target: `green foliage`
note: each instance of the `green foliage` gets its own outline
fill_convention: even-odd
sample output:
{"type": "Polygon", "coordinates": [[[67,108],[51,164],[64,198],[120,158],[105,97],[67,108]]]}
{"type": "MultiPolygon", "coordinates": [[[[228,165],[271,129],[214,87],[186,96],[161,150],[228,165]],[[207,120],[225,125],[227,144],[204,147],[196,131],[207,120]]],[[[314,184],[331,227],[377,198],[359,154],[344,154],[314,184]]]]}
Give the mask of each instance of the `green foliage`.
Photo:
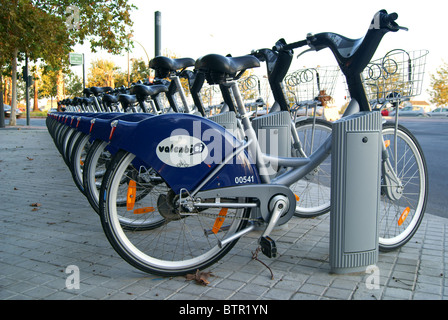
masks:
{"type": "Polygon", "coordinates": [[[78,76],[73,73],[74,72],[68,72],[70,73],[65,73],[64,77],[65,89],[65,94],[72,97],[78,96],[82,96],[83,87],[82,78],[78,76]]]}
{"type": "Polygon", "coordinates": [[[97,86],[101,87],[108,86],[114,88],[115,86],[115,78],[119,73],[119,69],[114,62],[109,60],[103,59],[97,59],[92,62],[90,67],[89,72],[87,87],[97,86]]]}
{"type": "Polygon", "coordinates": [[[92,52],[96,52],[97,48],[105,49],[114,54],[119,54],[127,47],[128,35],[133,31],[129,29],[133,24],[130,15],[131,11],[137,8],[133,5],[128,4],[128,0],[98,0],[94,1],[90,0],[32,0],[31,2],[37,7],[54,16],[60,17],[65,21],[69,21],[71,14],[67,9],[70,5],[79,8],[79,23],[76,24],[79,28],[67,28],[71,42],[83,44],[86,40],[90,42],[92,52]]]}
{"type": "Polygon", "coordinates": [[[115,54],[122,52],[129,40],[128,35],[132,30],[128,29],[134,24],[130,18],[130,12],[137,7],[128,4],[128,0],[106,0],[98,1],[76,0],[0,0],[0,33],[2,37],[2,46],[0,46],[0,68],[7,67],[13,58],[13,49],[18,49],[18,53],[27,54],[31,61],[42,59],[48,64],[56,68],[68,63],[68,54],[76,43],[82,44],[88,40],[94,53],[99,47],[115,54]],[[69,6],[76,6],[79,10],[79,28],[69,28],[66,23],[70,17],[70,11],[66,12],[69,6]]]}
{"type": "Polygon", "coordinates": [[[430,87],[431,89],[427,91],[430,95],[430,102],[438,106],[448,106],[448,64],[445,62],[436,72],[436,74],[431,74],[430,81],[430,87]]]}
{"type": "MultiPolygon", "coordinates": [[[[39,99],[44,98],[56,97],[57,93],[57,86],[56,82],[58,75],[58,70],[55,70],[48,66],[44,66],[40,68],[40,76],[38,80],[39,82],[38,95],[39,99]]],[[[64,73],[64,79],[63,79],[65,90],[65,94],[68,96],[81,96],[83,88],[82,79],[71,71],[67,71],[69,72],[64,73]]],[[[30,91],[33,95],[35,93],[31,86],[30,91]]]]}
{"type": "Polygon", "coordinates": [[[68,54],[71,43],[62,18],[49,14],[43,10],[33,5],[31,1],[21,0],[0,0],[0,34],[2,34],[2,45],[0,48],[0,66],[8,65],[13,57],[13,50],[18,48],[18,53],[27,54],[30,60],[34,61],[40,58],[44,59],[53,66],[60,65],[60,59],[68,54]]]}
{"type": "MultiPolygon", "coordinates": [[[[97,59],[92,62],[88,72],[89,76],[88,77],[87,87],[96,86],[109,86],[114,88],[122,86],[128,86],[128,77],[127,70],[125,71],[121,70],[113,61],[104,59],[97,59]]],[[[134,83],[140,80],[144,81],[147,80],[150,75],[150,70],[145,62],[141,59],[131,59],[130,72],[130,83],[134,83]]]]}
{"type": "Polygon", "coordinates": [[[130,81],[131,83],[136,82],[140,80],[145,81],[143,80],[148,80],[148,79],[150,75],[150,70],[146,62],[141,58],[137,59],[131,59],[132,63],[130,75],[130,81]]]}

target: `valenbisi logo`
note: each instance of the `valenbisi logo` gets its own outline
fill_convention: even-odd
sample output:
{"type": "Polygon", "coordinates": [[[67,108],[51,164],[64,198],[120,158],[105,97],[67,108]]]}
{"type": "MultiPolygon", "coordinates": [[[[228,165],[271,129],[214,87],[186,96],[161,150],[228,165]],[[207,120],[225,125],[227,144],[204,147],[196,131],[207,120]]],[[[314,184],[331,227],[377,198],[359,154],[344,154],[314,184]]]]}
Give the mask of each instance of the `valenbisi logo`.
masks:
{"type": "Polygon", "coordinates": [[[174,136],[171,136],[161,141],[156,148],[156,153],[159,159],[164,163],[173,167],[186,168],[198,165],[204,161],[208,154],[208,149],[204,142],[197,138],[185,135],[178,135],[174,136]]]}

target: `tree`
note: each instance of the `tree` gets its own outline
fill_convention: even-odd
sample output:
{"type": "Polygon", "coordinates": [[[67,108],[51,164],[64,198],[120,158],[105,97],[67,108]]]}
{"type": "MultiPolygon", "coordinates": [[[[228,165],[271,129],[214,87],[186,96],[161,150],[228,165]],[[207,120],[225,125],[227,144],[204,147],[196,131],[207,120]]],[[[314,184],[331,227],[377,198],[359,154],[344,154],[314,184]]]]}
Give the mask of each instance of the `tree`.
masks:
{"type": "Polygon", "coordinates": [[[53,64],[57,61],[57,57],[68,53],[68,45],[69,38],[64,25],[62,19],[55,17],[36,7],[30,1],[24,0],[0,0],[0,33],[2,36],[2,46],[0,46],[0,70],[3,71],[5,66],[11,65],[12,72],[12,91],[11,112],[10,125],[16,125],[15,111],[17,104],[17,63],[18,59],[23,60],[25,57],[35,61],[39,58],[45,58],[49,63],[53,64]]]}
{"type": "MultiPolygon", "coordinates": [[[[137,7],[128,4],[128,0],[101,0],[97,1],[85,0],[0,0],[0,33],[2,37],[2,46],[0,46],[0,72],[10,65],[12,69],[12,89],[13,95],[12,104],[14,113],[16,102],[16,86],[17,60],[26,57],[33,61],[43,59],[47,64],[59,69],[57,77],[57,93],[62,99],[63,85],[63,76],[62,67],[68,64],[68,54],[73,46],[78,43],[82,44],[86,41],[90,41],[91,49],[94,53],[97,48],[105,49],[114,54],[118,54],[127,46],[129,30],[133,23],[130,18],[130,11],[137,7]],[[74,16],[70,10],[76,11],[76,15],[74,16]],[[71,20],[73,16],[76,20],[71,20]]],[[[13,113],[10,124],[15,124],[15,117],[13,113]]]]}
{"type": "MultiPolygon", "coordinates": [[[[71,44],[78,43],[82,44],[86,41],[90,42],[91,51],[96,52],[97,48],[105,49],[114,54],[119,54],[123,49],[127,47],[129,30],[127,29],[133,24],[130,18],[130,11],[136,7],[128,4],[128,0],[102,0],[98,1],[84,0],[33,0],[33,3],[40,8],[53,15],[65,18],[68,27],[70,40],[71,44]]],[[[57,96],[58,100],[63,99],[62,76],[62,71],[60,71],[57,80],[58,85],[57,90],[57,96]]]]}
{"type": "Polygon", "coordinates": [[[48,66],[44,66],[42,69],[41,73],[40,82],[39,97],[43,97],[47,98],[52,97],[56,97],[57,93],[57,86],[56,81],[58,74],[58,70],[52,69],[52,68],[48,66]]]}
{"type": "Polygon", "coordinates": [[[430,96],[430,102],[438,106],[448,106],[448,65],[445,61],[444,63],[436,72],[436,74],[431,74],[430,79],[430,88],[431,88],[428,92],[430,96]]]}
{"type": "Polygon", "coordinates": [[[132,68],[131,66],[130,78],[131,84],[140,80],[145,81],[143,80],[148,80],[150,75],[150,70],[147,64],[142,58],[137,58],[139,59],[131,59],[132,63],[132,68]]]}
{"type": "Polygon", "coordinates": [[[65,74],[64,80],[65,86],[65,94],[72,97],[79,96],[83,95],[82,94],[83,88],[82,78],[77,75],[70,71],[70,72],[65,74]]]}
{"type": "Polygon", "coordinates": [[[114,62],[109,60],[103,59],[97,59],[92,62],[89,71],[88,83],[87,85],[88,87],[95,86],[103,87],[108,86],[114,88],[115,86],[115,78],[119,73],[119,69],[114,62]]]}

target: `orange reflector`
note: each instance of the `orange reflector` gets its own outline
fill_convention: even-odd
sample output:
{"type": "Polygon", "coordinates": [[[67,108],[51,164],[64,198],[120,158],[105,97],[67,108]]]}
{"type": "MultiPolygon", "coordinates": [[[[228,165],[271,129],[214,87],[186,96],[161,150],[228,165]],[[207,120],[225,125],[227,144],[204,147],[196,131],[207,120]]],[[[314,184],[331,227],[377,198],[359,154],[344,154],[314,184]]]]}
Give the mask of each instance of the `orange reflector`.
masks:
{"type": "Polygon", "coordinates": [[[300,201],[300,199],[298,195],[294,194],[296,199],[296,201],[300,201]]]}
{"type": "Polygon", "coordinates": [[[213,226],[212,231],[215,234],[217,234],[222,226],[224,222],[226,214],[227,214],[228,208],[222,208],[219,213],[218,217],[217,217],[213,226]]]}
{"type": "Polygon", "coordinates": [[[386,148],[388,148],[390,145],[390,140],[385,140],[384,143],[386,148]]]}
{"type": "Polygon", "coordinates": [[[411,208],[407,207],[406,208],[403,212],[398,220],[398,225],[401,226],[406,219],[409,213],[410,213],[410,209],[411,208]]]}
{"type": "Polygon", "coordinates": [[[134,207],[136,195],[136,183],[134,180],[130,180],[129,183],[127,193],[127,210],[129,211],[133,209],[134,207]]]}
{"type": "Polygon", "coordinates": [[[154,212],[155,210],[155,208],[153,207],[145,207],[137,209],[136,209],[132,212],[135,214],[143,214],[151,212],[154,212]]]}

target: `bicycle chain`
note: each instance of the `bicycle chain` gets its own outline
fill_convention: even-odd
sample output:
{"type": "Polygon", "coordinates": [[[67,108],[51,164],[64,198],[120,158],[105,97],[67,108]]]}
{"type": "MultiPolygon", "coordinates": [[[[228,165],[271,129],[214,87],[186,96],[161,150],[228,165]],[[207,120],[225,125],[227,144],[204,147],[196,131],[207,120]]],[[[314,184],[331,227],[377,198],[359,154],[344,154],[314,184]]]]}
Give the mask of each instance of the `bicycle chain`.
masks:
{"type": "MultiPolygon", "coordinates": [[[[194,216],[198,215],[206,217],[214,218],[223,217],[216,214],[209,213],[205,213],[199,212],[201,213],[178,213],[182,216],[194,216]]],[[[261,222],[263,221],[262,218],[247,218],[232,216],[225,216],[226,220],[228,218],[235,220],[243,220],[257,222],[261,222]]]]}

